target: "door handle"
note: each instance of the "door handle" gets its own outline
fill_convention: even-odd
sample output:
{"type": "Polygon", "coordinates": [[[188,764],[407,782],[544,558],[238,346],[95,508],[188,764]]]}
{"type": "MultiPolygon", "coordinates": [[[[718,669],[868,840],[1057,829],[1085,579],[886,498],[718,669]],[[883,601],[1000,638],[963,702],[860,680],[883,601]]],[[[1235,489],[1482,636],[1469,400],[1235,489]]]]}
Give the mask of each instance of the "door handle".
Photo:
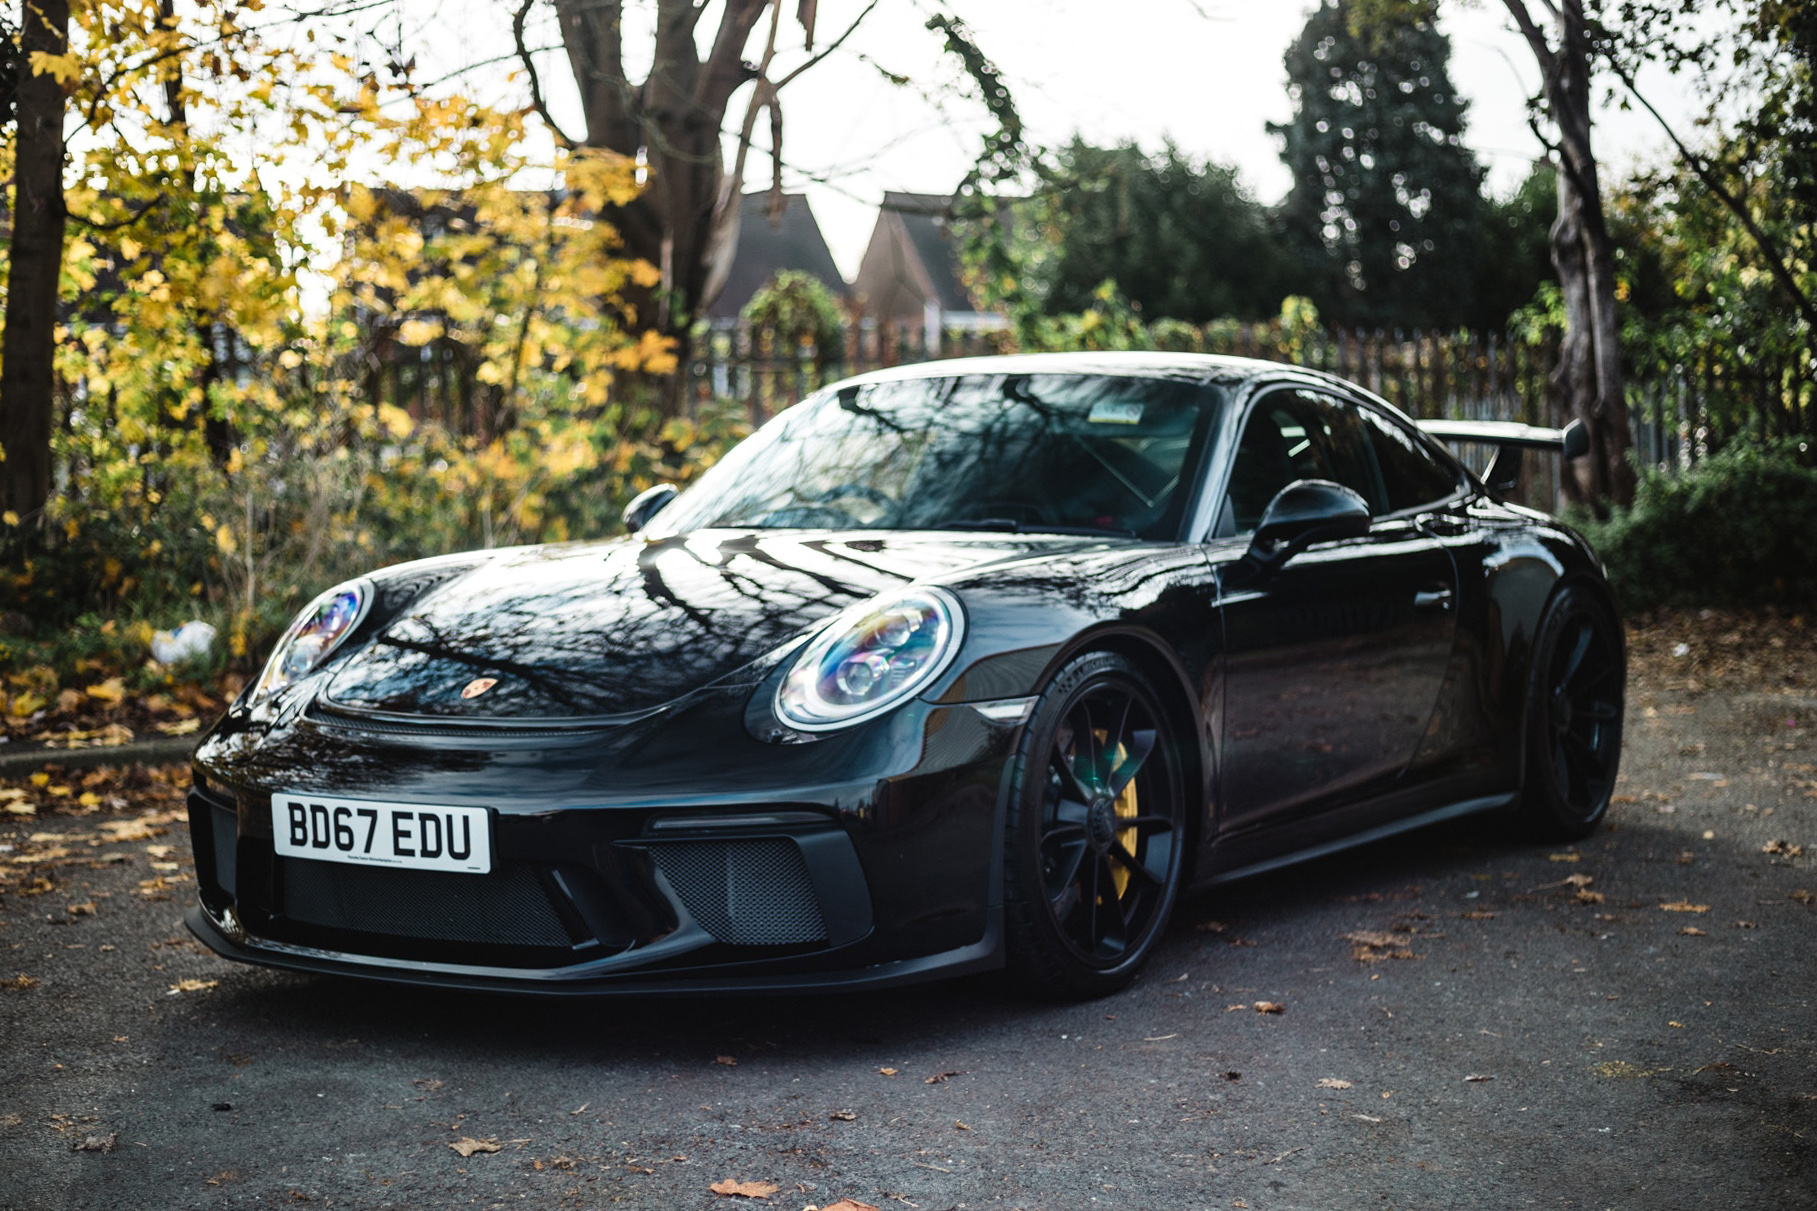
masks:
{"type": "Polygon", "coordinates": [[[1447,588],[1417,591],[1414,597],[1414,605],[1415,609],[1436,608],[1447,610],[1451,608],[1453,600],[1453,589],[1447,588]]]}

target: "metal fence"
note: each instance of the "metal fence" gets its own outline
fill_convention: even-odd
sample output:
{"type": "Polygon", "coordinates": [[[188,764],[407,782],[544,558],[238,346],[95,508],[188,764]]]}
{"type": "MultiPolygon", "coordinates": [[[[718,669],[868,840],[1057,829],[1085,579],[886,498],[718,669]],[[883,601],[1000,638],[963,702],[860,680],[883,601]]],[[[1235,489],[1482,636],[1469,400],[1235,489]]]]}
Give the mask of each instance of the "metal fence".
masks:
{"type": "MultiPolygon", "coordinates": [[[[1157,344],[1172,351],[1223,354],[1294,363],[1328,371],[1362,385],[1416,418],[1516,420],[1532,424],[1558,424],[1549,381],[1559,356],[1556,337],[1531,342],[1496,333],[1318,329],[1294,335],[1277,324],[1220,324],[1152,329],[1157,344]]],[[[1730,348],[1714,348],[1665,364],[1632,367],[1625,387],[1636,459],[1641,465],[1672,473],[1683,469],[1732,440],[1817,435],[1817,395],[1808,363],[1791,362],[1763,365],[1746,362],[1730,348]]],[[[690,400],[697,405],[716,400],[746,405],[757,423],[827,383],[878,367],[1004,351],[1006,333],[948,331],[931,338],[920,322],[893,324],[865,320],[847,330],[843,349],[784,348],[743,321],[719,325],[698,342],[690,369],[690,400]]]]}

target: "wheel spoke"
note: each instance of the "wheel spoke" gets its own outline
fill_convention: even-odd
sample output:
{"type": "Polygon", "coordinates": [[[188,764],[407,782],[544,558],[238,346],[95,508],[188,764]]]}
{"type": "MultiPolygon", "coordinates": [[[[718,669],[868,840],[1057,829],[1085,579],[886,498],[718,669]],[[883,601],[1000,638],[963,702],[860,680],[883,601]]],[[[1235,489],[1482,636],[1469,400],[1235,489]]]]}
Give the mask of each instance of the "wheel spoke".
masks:
{"type": "Polygon", "coordinates": [[[1119,839],[1111,848],[1110,854],[1134,875],[1151,887],[1161,885],[1162,879],[1133,857],[1119,839]]]}
{"type": "Polygon", "coordinates": [[[1107,793],[1113,798],[1118,797],[1139,772],[1144,762],[1154,750],[1157,734],[1155,728],[1136,729],[1130,733],[1124,745],[1124,758],[1110,775],[1107,793]]]}
{"type": "Polygon", "coordinates": [[[1059,775],[1062,795],[1081,804],[1088,803],[1095,797],[1079,776],[1062,743],[1063,739],[1073,739],[1077,736],[1076,732],[1067,737],[1064,733],[1056,739],[1054,752],[1049,766],[1059,775]]]}
{"type": "Polygon", "coordinates": [[[1592,625],[1585,621],[1579,623],[1577,635],[1558,683],[1561,687],[1569,685],[1580,667],[1592,641],[1594,633],[1592,625]]]}
{"type": "Polygon", "coordinates": [[[1620,712],[1614,704],[1606,701],[1592,701],[1585,704],[1574,705],[1574,717],[1601,722],[1613,722],[1619,719],[1620,712]]]}
{"type": "MultiPolygon", "coordinates": [[[[1083,748],[1084,767],[1086,772],[1083,776],[1093,787],[1102,786],[1102,750],[1097,735],[1090,699],[1080,701],[1078,711],[1084,720],[1084,728],[1074,728],[1075,744],[1083,748]]],[[[1095,796],[1088,793],[1087,799],[1095,796]]]]}
{"type": "Polygon", "coordinates": [[[1127,922],[1111,868],[1108,857],[1101,855],[1094,867],[1095,883],[1100,892],[1099,921],[1101,928],[1095,931],[1096,939],[1102,944],[1119,951],[1125,947],[1127,922]]]}
{"type": "Polygon", "coordinates": [[[1042,838],[1043,857],[1055,859],[1057,864],[1055,876],[1045,881],[1050,889],[1064,886],[1076,880],[1081,860],[1090,848],[1084,828],[1080,826],[1076,831],[1055,829],[1042,838]]]}

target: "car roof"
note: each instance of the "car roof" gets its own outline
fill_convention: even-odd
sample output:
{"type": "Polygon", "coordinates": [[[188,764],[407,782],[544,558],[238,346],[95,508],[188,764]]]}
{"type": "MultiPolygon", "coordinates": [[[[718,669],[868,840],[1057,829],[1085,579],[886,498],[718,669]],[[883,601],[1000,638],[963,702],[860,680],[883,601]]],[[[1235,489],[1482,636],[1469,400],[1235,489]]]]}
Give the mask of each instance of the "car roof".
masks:
{"type": "Polygon", "coordinates": [[[1050,373],[1059,374],[1089,374],[1199,382],[1237,383],[1262,375],[1296,371],[1324,375],[1289,364],[1242,357],[1150,351],[1115,351],[1021,354],[934,360],[880,369],[843,380],[834,387],[928,378],[974,375],[1050,373]]]}

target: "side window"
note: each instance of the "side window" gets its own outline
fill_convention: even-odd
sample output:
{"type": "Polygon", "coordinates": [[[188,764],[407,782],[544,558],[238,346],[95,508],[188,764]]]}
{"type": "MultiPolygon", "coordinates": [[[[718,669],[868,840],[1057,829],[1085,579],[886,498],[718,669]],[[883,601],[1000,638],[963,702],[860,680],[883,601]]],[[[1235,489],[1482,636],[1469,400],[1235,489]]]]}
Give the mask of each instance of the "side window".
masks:
{"type": "Polygon", "coordinates": [[[1337,482],[1360,493],[1375,512],[1382,512],[1383,495],[1362,423],[1351,404],[1309,391],[1289,390],[1272,392],[1255,403],[1235,451],[1228,496],[1229,511],[1236,534],[1252,533],[1273,496],[1296,479],[1321,479],[1337,482]]]}
{"type": "Polygon", "coordinates": [[[1450,496],[1459,489],[1457,472],[1445,465],[1411,433],[1389,419],[1363,409],[1365,423],[1385,487],[1387,512],[1397,512],[1434,503],[1450,496]]]}

